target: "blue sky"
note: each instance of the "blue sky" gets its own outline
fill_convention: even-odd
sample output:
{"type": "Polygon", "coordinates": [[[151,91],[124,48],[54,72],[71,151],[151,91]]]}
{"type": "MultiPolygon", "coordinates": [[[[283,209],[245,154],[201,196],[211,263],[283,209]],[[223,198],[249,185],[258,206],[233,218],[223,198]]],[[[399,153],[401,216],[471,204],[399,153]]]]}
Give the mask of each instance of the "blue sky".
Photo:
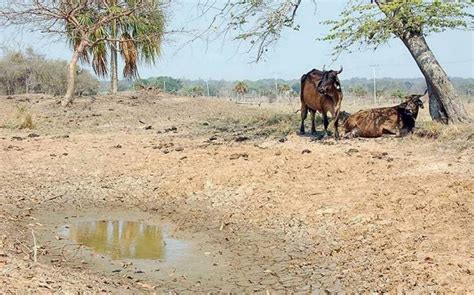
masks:
{"type": "MultiPolygon", "coordinates": [[[[201,79],[226,79],[230,80],[272,78],[296,79],[312,68],[321,68],[324,64],[333,68],[345,67],[341,78],[362,77],[372,77],[373,69],[368,65],[377,64],[376,71],[377,77],[421,77],[421,74],[408,51],[400,41],[395,39],[375,51],[368,50],[342,55],[331,65],[331,50],[333,44],[316,40],[326,33],[328,28],[318,23],[323,20],[336,18],[347,1],[319,1],[316,10],[310,0],[303,0],[303,4],[295,21],[301,25],[301,31],[285,31],[280,41],[270,49],[264,60],[256,64],[251,62],[255,54],[246,52],[247,46],[234,41],[220,39],[211,43],[196,41],[178,50],[189,37],[185,36],[170,36],[163,48],[163,54],[156,64],[152,66],[143,65],[139,68],[141,77],[169,75],[178,78],[201,79]]],[[[428,43],[438,59],[450,76],[474,78],[474,32],[468,31],[452,30],[427,37],[428,43]]],[[[23,32],[10,28],[6,30],[0,30],[0,44],[13,48],[30,46],[40,53],[52,58],[70,59],[72,52],[64,42],[58,41],[56,37],[50,37],[36,33],[23,32]]],[[[196,6],[197,1],[182,1],[180,5],[171,9],[173,13],[170,28],[184,27],[201,28],[207,24],[208,18],[195,18],[198,12],[196,6]]]]}

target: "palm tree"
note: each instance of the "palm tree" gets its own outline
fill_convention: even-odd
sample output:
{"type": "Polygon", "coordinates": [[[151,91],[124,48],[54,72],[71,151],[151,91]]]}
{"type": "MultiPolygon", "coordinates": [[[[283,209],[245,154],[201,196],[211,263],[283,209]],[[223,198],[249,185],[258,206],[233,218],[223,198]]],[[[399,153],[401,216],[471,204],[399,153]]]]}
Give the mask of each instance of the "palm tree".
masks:
{"type": "Polygon", "coordinates": [[[240,100],[248,91],[248,87],[247,84],[243,81],[240,81],[236,83],[233,89],[233,91],[239,95],[240,96],[240,100]]]}
{"type": "MultiPolygon", "coordinates": [[[[147,9],[141,9],[136,11],[128,17],[118,19],[96,30],[95,34],[95,38],[102,41],[84,51],[80,57],[83,62],[91,63],[94,71],[99,77],[107,77],[110,73],[111,81],[111,92],[115,94],[118,90],[118,52],[124,60],[123,77],[130,79],[138,77],[138,64],[139,60],[153,65],[161,53],[161,46],[165,28],[165,16],[162,9],[157,1],[151,1],[147,9]],[[109,65],[108,53],[110,51],[110,63],[109,65]]],[[[119,11],[123,8],[117,2],[117,0],[106,0],[105,3],[112,12],[115,10],[119,11]]],[[[75,48],[79,45],[80,40],[71,31],[70,38],[71,45],[75,48]]],[[[93,21],[86,13],[78,20],[86,24],[93,21]]],[[[126,0],[127,4],[121,4],[124,5],[133,6],[133,0],[126,0]]]]}

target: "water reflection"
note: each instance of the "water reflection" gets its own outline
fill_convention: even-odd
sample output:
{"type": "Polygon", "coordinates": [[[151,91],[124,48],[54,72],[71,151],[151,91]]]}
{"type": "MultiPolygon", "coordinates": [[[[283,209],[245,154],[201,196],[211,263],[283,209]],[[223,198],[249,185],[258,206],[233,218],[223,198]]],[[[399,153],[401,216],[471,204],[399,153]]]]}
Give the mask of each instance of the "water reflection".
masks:
{"type": "Polygon", "coordinates": [[[166,250],[161,227],[132,221],[124,221],[120,220],[114,221],[102,221],[86,221],[74,223],[63,227],[63,234],[67,237],[77,242],[93,249],[94,251],[110,255],[112,259],[165,259],[166,250]]]}

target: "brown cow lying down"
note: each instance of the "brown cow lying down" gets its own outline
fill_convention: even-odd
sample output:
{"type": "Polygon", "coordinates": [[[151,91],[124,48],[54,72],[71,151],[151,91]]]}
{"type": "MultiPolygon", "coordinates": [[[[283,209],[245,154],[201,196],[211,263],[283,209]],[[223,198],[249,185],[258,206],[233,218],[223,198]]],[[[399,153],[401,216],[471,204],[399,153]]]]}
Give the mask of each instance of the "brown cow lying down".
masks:
{"type": "Polygon", "coordinates": [[[411,95],[406,97],[406,101],[398,105],[391,107],[378,108],[366,110],[361,110],[349,116],[344,122],[345,136],[350,137],[379,137],[385,134],[395,134],[399,136],[403,136],[413,131],[418,113],[419,107],[423,108],[423,103],[420,98],[426,94],[427,93],[420,95],[411,95]]]}

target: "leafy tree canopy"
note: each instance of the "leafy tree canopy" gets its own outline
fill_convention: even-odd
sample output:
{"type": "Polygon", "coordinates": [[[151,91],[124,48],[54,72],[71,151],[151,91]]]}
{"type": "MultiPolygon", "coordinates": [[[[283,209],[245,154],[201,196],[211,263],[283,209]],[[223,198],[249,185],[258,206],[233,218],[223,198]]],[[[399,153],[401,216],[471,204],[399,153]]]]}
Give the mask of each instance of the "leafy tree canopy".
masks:
{"type": "Polygon", "coordinates": [[[415,0],[403,0],[377,1],[373,4],[369,4],[365,1],[353,1],[349,2],[339,19],[326,21],[322,23],[331,26],[330,32],[321,40],[337,42],[333,54],[337,56],[344,51],[350,51],[356,46],[358,50],[365,46],[375,49],[380,45],[385,43],[395,36],[404,39],[406,35],[415,33],[426,35],[452,28],[468,29],[474,19],[474,15],[468,11],[474,7],[474,1],[449,2],[438,0],[431,1],[415,0]]]}

